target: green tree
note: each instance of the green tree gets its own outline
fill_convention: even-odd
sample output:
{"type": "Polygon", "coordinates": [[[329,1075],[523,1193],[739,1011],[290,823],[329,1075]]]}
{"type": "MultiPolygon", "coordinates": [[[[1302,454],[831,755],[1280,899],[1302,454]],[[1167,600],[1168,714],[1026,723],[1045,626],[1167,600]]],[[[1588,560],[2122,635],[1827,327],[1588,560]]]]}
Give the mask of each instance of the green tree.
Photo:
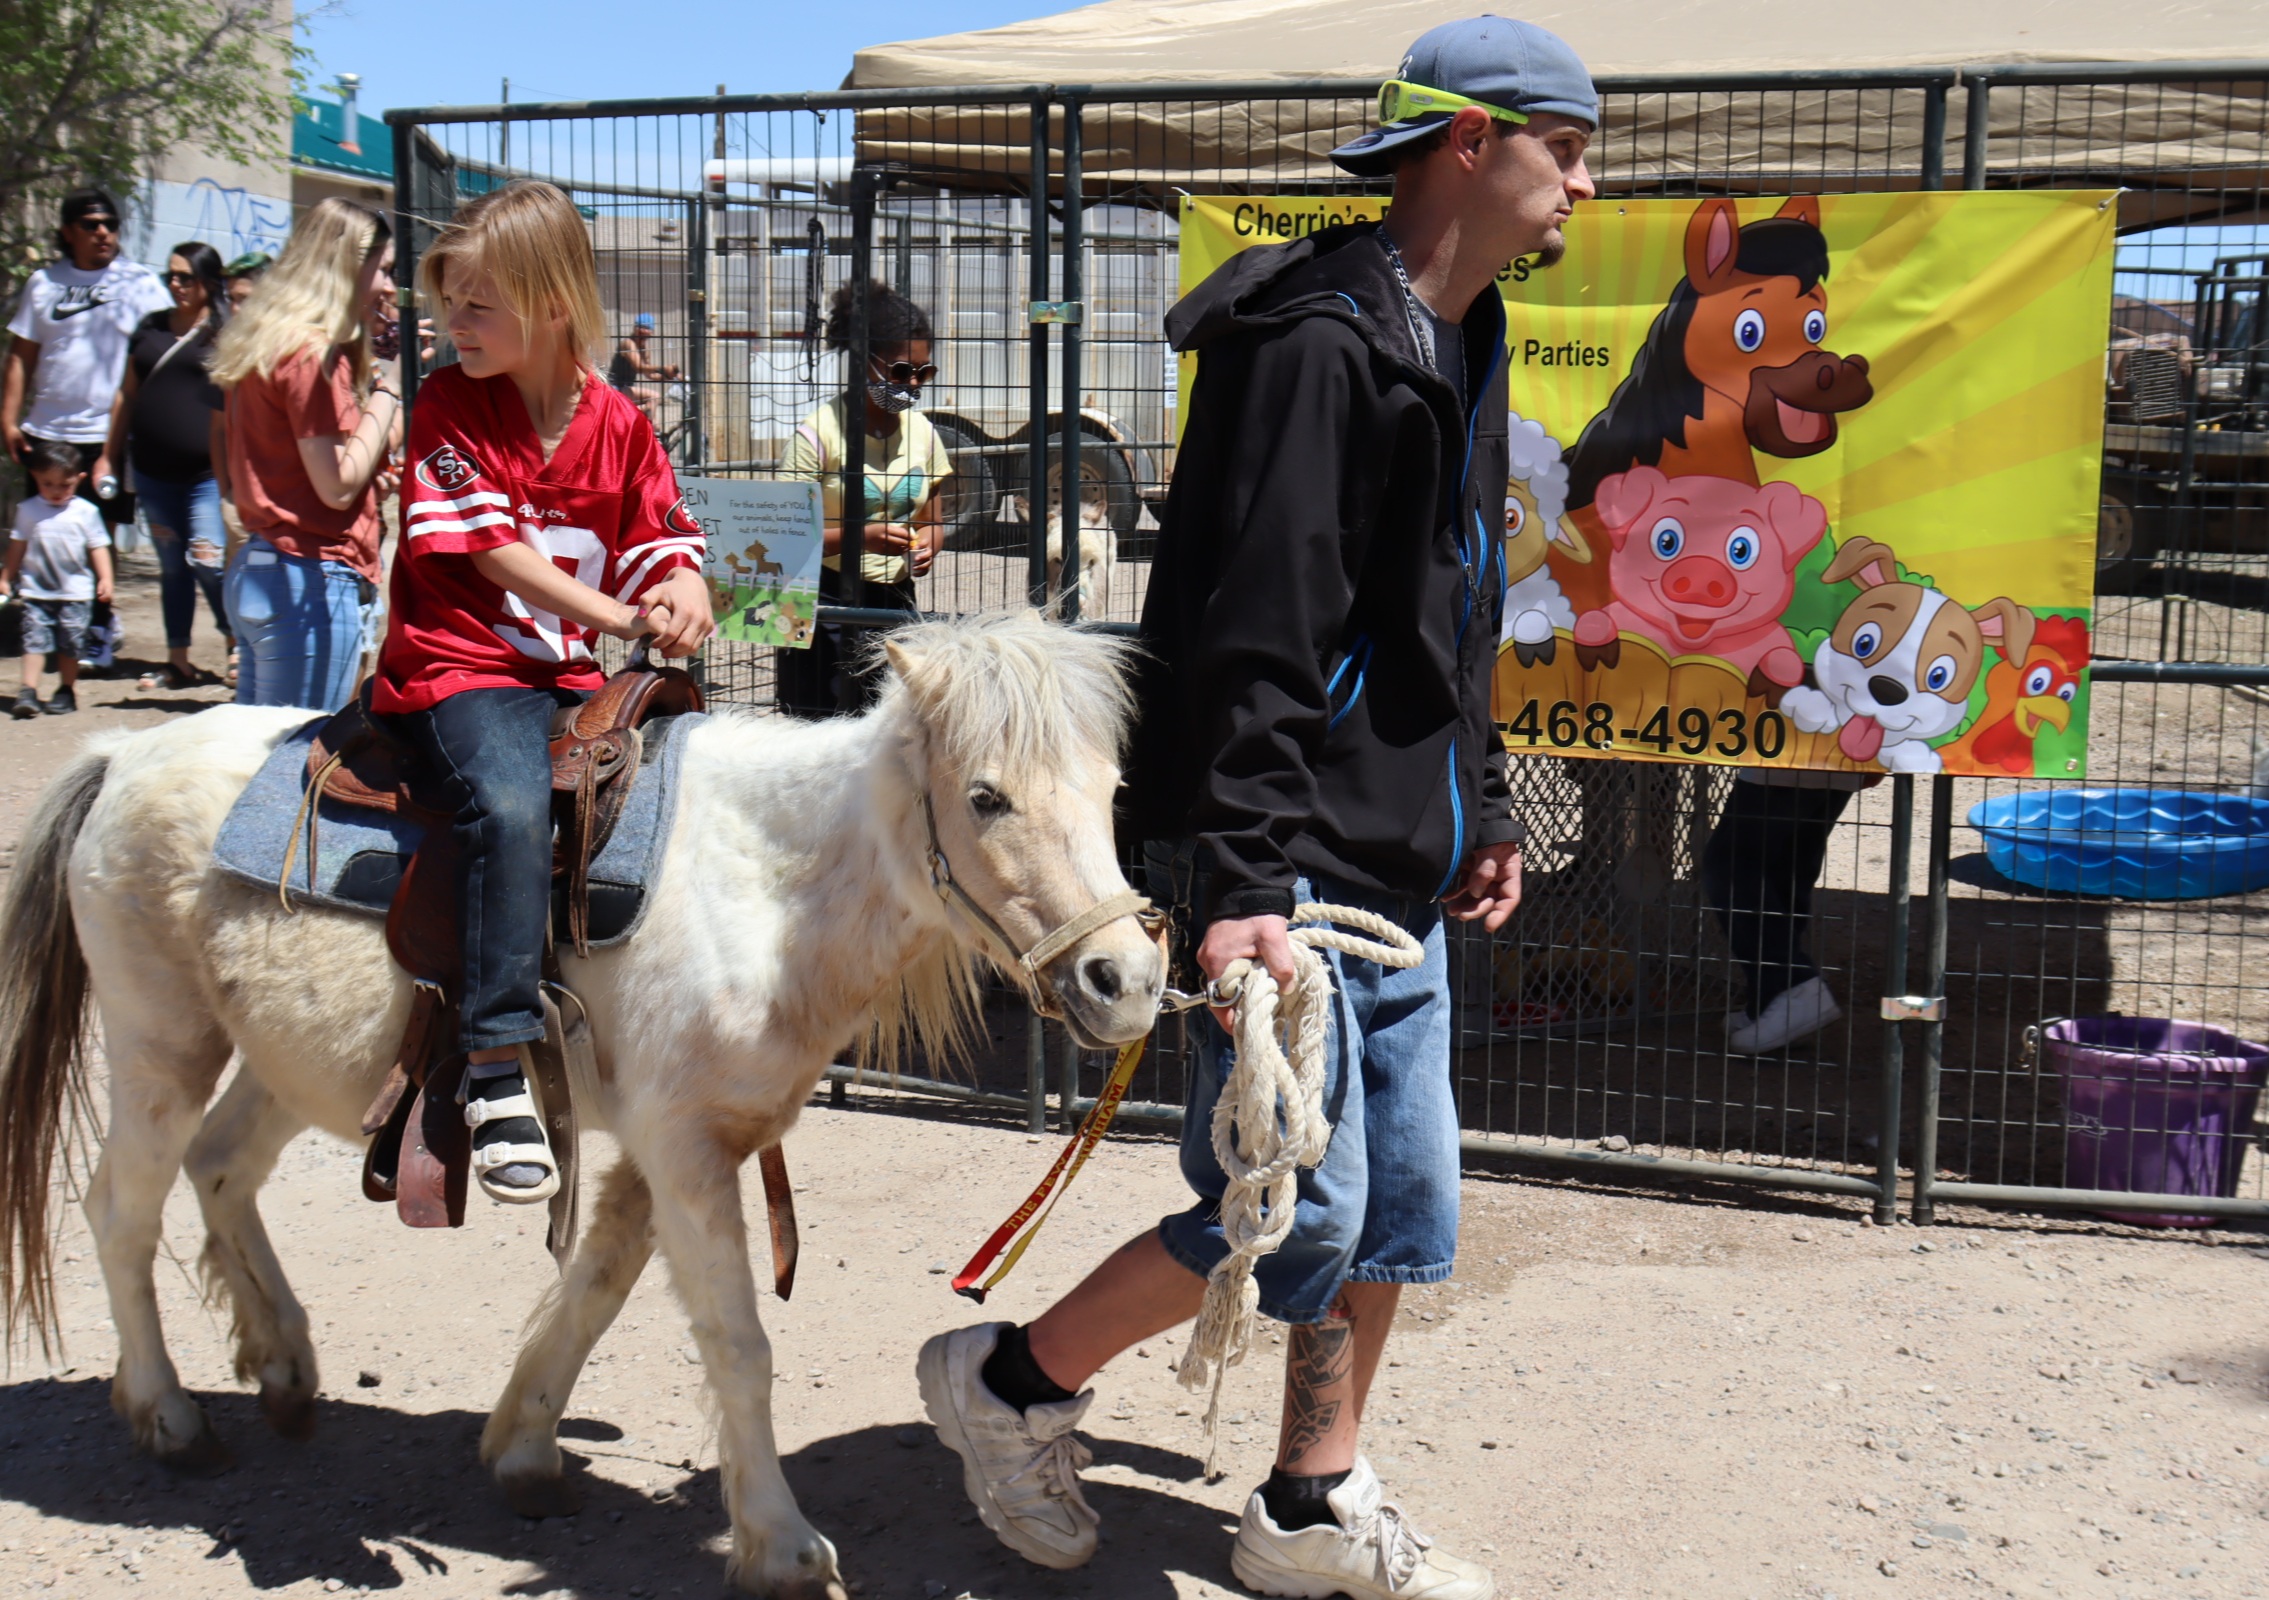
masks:
{"type": "Polygon", "coordinates": [[[166,151],[189,144],[240,160],[279,158],[300,57],[289,0],[0,0],[0,290],[8,293],[52,253],[55,201],[81,184],[103,184],[125,197],[166,151]]]}

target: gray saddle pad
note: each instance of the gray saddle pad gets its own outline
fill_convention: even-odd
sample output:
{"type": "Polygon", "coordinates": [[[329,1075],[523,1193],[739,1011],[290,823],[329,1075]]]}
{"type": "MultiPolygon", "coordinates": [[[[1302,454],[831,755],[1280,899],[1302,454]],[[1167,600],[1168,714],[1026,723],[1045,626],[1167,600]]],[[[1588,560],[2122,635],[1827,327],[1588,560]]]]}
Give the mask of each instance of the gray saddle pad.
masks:
{"type": "MultiPolygon", "coordinates": [[[[648,884],[665,851],[676,812],[676,791],[686,733],[706,716],[696,713],[652,719],[644,725],[641,769],[608,843],[593,859],[590,871],[591,944],[613,945],[635,933],[643,915],[648,884]]],[[[353,808],[327,798],[322,804],[312,860],[304,837],[291,867],[292,901],[384,916],[424,830],[412,819],[353,808]]],[[[324,720],[319,717],[281,740],[226,816],[215,847],[215,865],[232,878],[272,892],[278,890],[289,840],[304,795],[308,749],[324,720]]],[[[554,923],[565,928],[564,886],[555,884],[554,923]]]]}

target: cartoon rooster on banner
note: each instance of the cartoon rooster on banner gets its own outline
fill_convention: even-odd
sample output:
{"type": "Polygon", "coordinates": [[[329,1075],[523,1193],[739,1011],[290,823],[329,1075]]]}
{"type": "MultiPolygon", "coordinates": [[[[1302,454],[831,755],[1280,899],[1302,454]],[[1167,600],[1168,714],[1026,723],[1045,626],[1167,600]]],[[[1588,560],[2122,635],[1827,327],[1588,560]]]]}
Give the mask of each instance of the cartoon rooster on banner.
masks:
{"type": "Polygon", "coordinates": [[[2078,618],[2041,617],[2021,662],[1998,661],[1986,676],[1987,703],[1966,733],[1941,751],[1947,770],[2032,776],[2035,772],[2034,742],[2045,726],[2061,731],[2069,725],[2081,675],[2090,660],[2087,624],[2078,618]]]}

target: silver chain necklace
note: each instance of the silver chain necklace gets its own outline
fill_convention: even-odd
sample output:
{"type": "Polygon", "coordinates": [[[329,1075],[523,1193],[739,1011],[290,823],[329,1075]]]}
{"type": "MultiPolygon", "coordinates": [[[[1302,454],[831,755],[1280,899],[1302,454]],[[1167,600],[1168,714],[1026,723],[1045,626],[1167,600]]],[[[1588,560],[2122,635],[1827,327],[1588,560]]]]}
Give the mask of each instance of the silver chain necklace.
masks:
{"type": "Polygon", "coordinates": [[[1375,234],[1384,248],[1402,291],[1406,321],[1415,344],[1428,370],[1441,375],[1431,322],[1425,314],[1399,249],[1382,223],[1375,234]]]}

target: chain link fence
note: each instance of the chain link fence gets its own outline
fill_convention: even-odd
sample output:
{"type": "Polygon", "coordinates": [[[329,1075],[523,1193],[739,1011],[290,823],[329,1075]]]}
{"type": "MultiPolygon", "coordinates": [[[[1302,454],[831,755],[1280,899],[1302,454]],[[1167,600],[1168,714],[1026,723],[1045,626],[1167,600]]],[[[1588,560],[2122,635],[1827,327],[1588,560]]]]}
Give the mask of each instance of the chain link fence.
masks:
{"type": "MultiPolygon", "coordinates": [[[[954,461],[942,502],[946,548],[914,588],[921,610],[953,615],[1049,599],[1074,616],[1081,551],[1110,553],[1086,620],[1127,627],[1139,615],[1177,439],[1178,373],[1161,325],[1178,292],[1179,205],[1186,195],[1378,196],[1328,163],[1329,149],[1368,125],[1371,83],[899,91],[393,112],[403,277],[453,206],[515,175],[557,182],[585,209],[599,253],[611,348],[590,353],[647,410],[683,472],[778,476],[793,430],[846,382],[826,335],[830,298],[847,283],[880,278],[929,311],[939,372],[926,405],[954,461]]],[[[2039,779],[1899,778],[1802,809],[1821,864],[1805,910],[1812,955],[1846,1015],[1793,1047],[1754,1057],[1725,1044],[1741,993],[1724,884],[1753,875],[1757,802],[1727,769],[1521,756],[1513,764],[1516,805],[1534,830],[1523,909],[1499,936],[1452,929],[1455,1068],[1468,1151],[1662,1180],[1731,1179],[1850,1194],[1927,1219],[1941,1199],[2104,1207],[2104,1189],[2151,1187],[2104,1154],[2168,1132],[2132,1097],[2125,1126],[2106,1127],[2033,1041],[2057,1018],[2110,1013],[2200,1021],[2252,1039],[2269,1033],[2268,891],[2169,901],[2041,892],[1996,872],[1971,817],[1982,801],[2057,787],[2039,779]]],[[[2269,338],[2260,330],[2269,265],[2269,64],[2222,63],[1602,80],[1604,122],[1592,151],[1600,199],[1997,187],[2118,189],[2120,243],[2110,336],[2089,787],[2178,791],[2230,802],[2269,793],[2269,501],[2269,338]]],[[[1004,987],[989,999],[990,1035],[965,1071],[900,1084],[1024,1109],[1034,1129],[1082,1114],[1109,1064],[1051,1033],[1004,987]]],[[[1135,1121],[1176,1123],[1195,1020],[1165,1018],[1130,1096],[1135,1121]]],[[[772,706],[775,652],[719,643],[700,664],[716,699],[772,706]]],[[[2186,1215],[2269,1215],[2251,1103],[2215,1159],[2243,1160],[2234,1198],[2182,1202],[2186,1215]]],[[[855,579],[829,593],[823,623],[887,625],[855,579]]]]}

